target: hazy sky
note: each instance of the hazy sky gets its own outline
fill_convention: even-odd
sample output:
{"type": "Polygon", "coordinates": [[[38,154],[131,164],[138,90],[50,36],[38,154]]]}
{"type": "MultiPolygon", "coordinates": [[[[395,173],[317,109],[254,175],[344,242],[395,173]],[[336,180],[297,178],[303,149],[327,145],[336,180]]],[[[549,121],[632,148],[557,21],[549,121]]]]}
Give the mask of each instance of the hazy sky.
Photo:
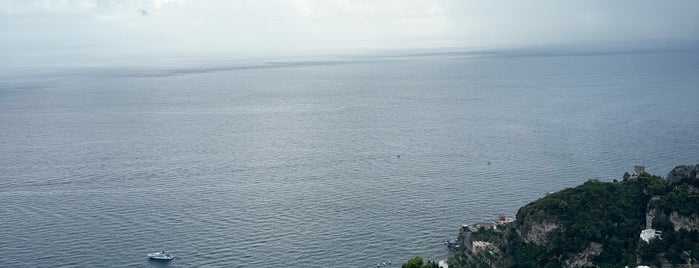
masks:
{"type": "Polygon", "coordinates": [[[67,57],[79,60],[101,60],[125,56],[149,58],[190,56],[271,57],[282,55],[300,56],[374,51],[441,48],[466,50],[470,49],[485,50],[526,47],[638,42],[643,41],[696,41],[699,37],[699,0],[588,0],[584,1],[538,0],[443,0],[425,1],[403,0],[240,0],[43,0],[0,0],[0,56],[7,62],[38,60],[43,61],[60,60],[67,57]]]}

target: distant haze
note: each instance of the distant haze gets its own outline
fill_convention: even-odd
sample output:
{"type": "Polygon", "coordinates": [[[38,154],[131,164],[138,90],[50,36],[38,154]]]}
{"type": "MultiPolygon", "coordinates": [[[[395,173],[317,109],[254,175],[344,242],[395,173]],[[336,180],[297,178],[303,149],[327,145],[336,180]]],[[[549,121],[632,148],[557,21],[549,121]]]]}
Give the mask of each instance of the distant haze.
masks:
{"type": "Polygon", "coordinates": [[[99,61],[123,58],[152,59],[189,56],[204,57],[254,58],[359,53],[374,51],[436,49],[485,50],[572,46],[576,47],[613,45],[631,47],[651,43],[660,47],[670,44],[694,44],[699,36],[699,1],[691,0],[651,1],[646,0],[594,1],[517,1],[513,0],[485,1],[440,0],[434,1],[391,0],[385,1],[344,0],[340,1],[314,0],[233,1],[225,0],[194,1],[190,0],[142,0],[138,1],[92,0],[32,1],[22,0],[0,0],[0,60],[14,64],[73,61],[99,61]]]}

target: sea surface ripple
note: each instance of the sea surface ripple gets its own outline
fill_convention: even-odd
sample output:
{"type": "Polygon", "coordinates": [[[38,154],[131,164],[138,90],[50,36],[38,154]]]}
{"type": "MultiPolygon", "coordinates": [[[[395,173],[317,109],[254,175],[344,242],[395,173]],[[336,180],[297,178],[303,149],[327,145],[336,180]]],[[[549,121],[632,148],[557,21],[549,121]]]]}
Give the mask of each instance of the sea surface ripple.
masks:
{"type": "Polygon", "coordinates": [[[651,54],[496,57],[431,56],[348,61],[338,64],[289,64],[268,68],[239,68],[160,75],[68,75],[3,77],[0,87],[0,267],[372,267],[390,259],[395,267],[416,254],[434,260],[449,256],[443,241],[454,237],[460,224],[493,219],[500,213],[514,215],[519,207],[548,193],[581,183],[590,178],[611,181],[641,163],[649,172],[664,175],[675,165],[699,163],[699,55],[691,53],[657,53],[651,54]],[[145,254],[165,249],[177,257],[168,263],[149,261],[145,254]]]}

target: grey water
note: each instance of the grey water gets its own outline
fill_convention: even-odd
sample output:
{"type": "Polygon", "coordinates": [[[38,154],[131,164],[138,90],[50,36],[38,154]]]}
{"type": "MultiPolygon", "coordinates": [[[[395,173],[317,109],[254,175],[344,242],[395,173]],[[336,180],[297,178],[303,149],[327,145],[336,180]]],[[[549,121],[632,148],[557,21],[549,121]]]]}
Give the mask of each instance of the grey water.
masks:
{"type": "Polygon", "coordinates": [[[513,217],[519,207],[548,193],[580,184],[591,177],[610,182],[640,163],[651,173],[665,175],[675,165],[699,163],[699,52],[498,57],[494,56],[442,55],[376,58],[237,68],[140,70],[102,68],[39,75],[6,71],[0,81],[0,266],[11,267],[373,267],[389,259],[394,267],[418,254],[431,261],[450,256],[443,242],[456,236],[461,224],[494,219],[501,212],[513,217]],[[145,254],[165,249],[177,256],[168,263],[149,261],[145,254]]]}

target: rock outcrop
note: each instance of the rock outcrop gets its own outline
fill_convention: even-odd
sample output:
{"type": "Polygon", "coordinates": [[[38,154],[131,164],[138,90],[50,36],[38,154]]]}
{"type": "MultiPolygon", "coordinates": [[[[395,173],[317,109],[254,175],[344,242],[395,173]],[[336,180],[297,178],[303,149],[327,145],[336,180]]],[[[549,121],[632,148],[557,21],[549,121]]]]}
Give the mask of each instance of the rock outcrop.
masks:
{"type": "Polygon", "coordinates": [[[517,234],[521,237],[524,242],[529,243],[533,243],[540,246],[544,246],[550,242],[548,238],[549,233],[553,231],[557,230],[561,227],[559,223],[553,221],[543,220],[545,221],[533,222],[526,222],[520,227],[516,229],[517,234]]]}
{"type": "Polygon", "coordinates": [[[690,216],[683,216],[676,212],[672,212],[669,217],[669,220],[672,224],[675,231],[683,229],[689,231],[699,230],[699,217],[697,214],[693,214],[690,216]]]}
{"type": "Polygon", "coordinates": [[[591,242],[589,246],[586,249],[572,257],[564,261],[564,267],[576,268],[581,267],[591,267],[595,266],[592,261],[593,257],[600,255],[603,250],[602,244],[591,242]]]}
{"type": "Polygon", "coordinates": [[[671,186],[683,183],[689,181],[699,181],[699,164],[694,166],[688,165],[683,165],[675,167],[674,169],[670,171],[666,178],[667,186],[671,186]]]}
{"type": "Polygon", "coordinates": [[[473,267],[479,265],[489,267],[634,267],[642,263],[650,263],[663,267],[698,267],[695,263],[699,256],[699,165],[679,166],[670,171],[666,179],[643,172],[636,179],[613,183],[590,180],[579,186],[565,189],[545,196],[520,208],[514,222],[498,232],[490,233],[490,240],[500,249],[494,254],[480,256],[486,259],[461,257],[453,258],[460,264],[453,267],[473,267]],[[639,234],[647,229],[654,229],[659,238],[648,241],[640,240],[639,234]]]}

